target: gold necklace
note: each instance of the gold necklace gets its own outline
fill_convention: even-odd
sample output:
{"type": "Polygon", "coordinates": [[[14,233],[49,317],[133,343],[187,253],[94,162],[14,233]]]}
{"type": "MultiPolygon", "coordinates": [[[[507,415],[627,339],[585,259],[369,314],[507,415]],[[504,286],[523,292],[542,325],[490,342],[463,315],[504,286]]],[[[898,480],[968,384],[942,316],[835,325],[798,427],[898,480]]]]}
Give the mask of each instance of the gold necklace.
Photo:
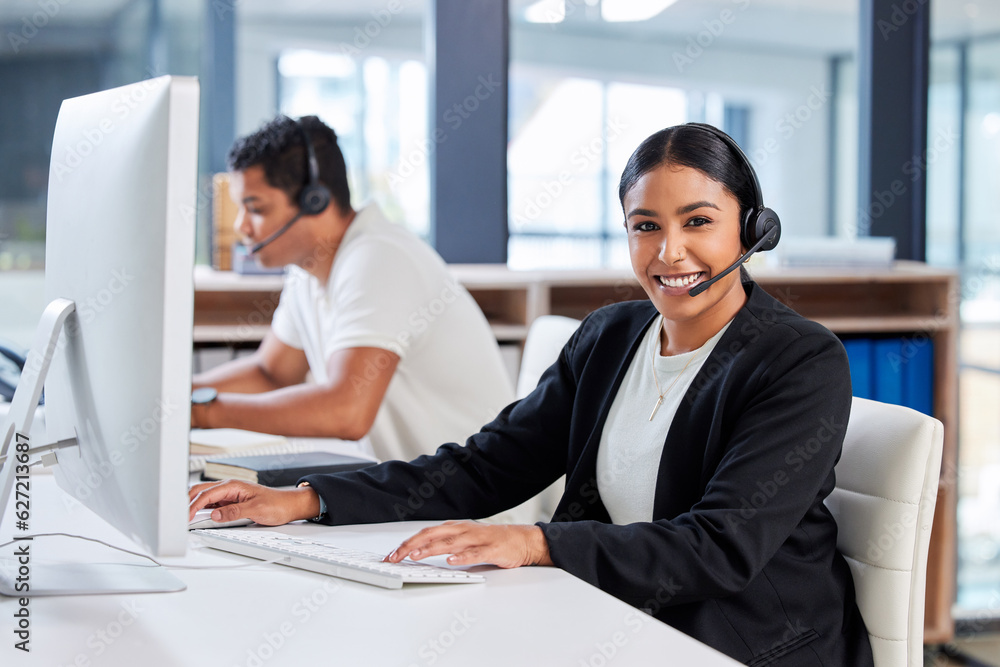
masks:
{"type": "Polygon", "coordinates": [[[651,349],[651,363],[655,385],[658,393],[658,398],[649,417],[648,421],[652,421],[656,413],[663,402],[664,398],[670,391],[680,378],[697,355],[698,354],[694,353],[671,383],[666,390],[661,393],[655,366],[655,360],[656,350],[659,345],[660,339],[660,335],[663,330],[663,321],[661,318],[661,324],[654,338],[654,344],[651,349]]]}

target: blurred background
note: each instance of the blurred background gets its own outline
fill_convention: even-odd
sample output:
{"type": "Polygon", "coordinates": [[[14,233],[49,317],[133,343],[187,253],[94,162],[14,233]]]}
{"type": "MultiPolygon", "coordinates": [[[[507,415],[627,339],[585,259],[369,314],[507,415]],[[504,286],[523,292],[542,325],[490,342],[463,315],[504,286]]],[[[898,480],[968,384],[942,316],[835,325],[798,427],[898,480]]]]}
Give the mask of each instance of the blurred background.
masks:
{"type": "MultiPolygon", "coordinates": [[[[506,255],[510,268],[593,268],[629,266],[616,188],[625,161],[642,138],[665,126],[697,119],[724,128],[744,147],[760,177],[767,204],[781,213],[784,236],[853,238],[859,234],[858,174],[858,3],[850,0],[510,0],[509,88],[507,151],[509,240],[506,255]]],[[[429,0],[287,0],[279,4],[265,0],[3,0],[0,4],[0,339],[27,347],[42,309],[46,196],[52,134],[61,99],[169,73],[200,76],[202,87],[198,262],[211,262],[211,176],[225,169],[224,155],[234,136],[251,131],[276,113],[319,115],[339,133],[356,202],[375,199],[393,220],[431,237],[431,199],[427,157],[433,131],[457,122],[454,116],[430,117],[429,84],[435,73],[428,54],[429,0]],[[222,20],[233,21],[235,30],[219,31],[222,20]]],[[[1000,182],[1000,0],[955,1],[932,3],[928,148],[919,165],[928,172],[926,261],[961,272],[958,598],[956,614],[983,628],[1000,619],[1000,182]]]]}

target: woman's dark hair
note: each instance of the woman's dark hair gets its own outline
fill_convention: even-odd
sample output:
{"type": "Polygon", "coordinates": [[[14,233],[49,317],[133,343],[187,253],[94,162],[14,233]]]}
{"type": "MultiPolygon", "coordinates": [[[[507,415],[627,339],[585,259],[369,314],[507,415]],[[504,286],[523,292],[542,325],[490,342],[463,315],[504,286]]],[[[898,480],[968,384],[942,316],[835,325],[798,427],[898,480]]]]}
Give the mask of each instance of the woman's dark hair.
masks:
{"type": "Polygon", "coordinates": [[[644,140],[629,158],[621,178],[619,188],[619,197],[624,212],[624,198],[640,178],[650,171],[666,164],[694,168],[721,185],[739,202],[741,223],[747,212],[756,205],[754,187],[747,171],[749,167],[724,141],[709,130],[690,125],[678,125],[658,131],[644,140]]]}
{"type": "Polygon", "coordinates": [[[306,116],[297,121],[282,115],[270,121],[253,133],[236,140],[228,155],[228,167],[230,171],[243,171],[252,166],[262,165],[268,184],[285,192],[293,204],[298,204],[300,194],[309,181],[309,173],[307,153],[300,125],[308,135],[316,156],[319,169],[319,180],[330,190],[334,204],[344,213],[350,210],[350,193],[347,178],[345,161],[337,142],[337,136],[332,129],[315,116],[306,116]]]}

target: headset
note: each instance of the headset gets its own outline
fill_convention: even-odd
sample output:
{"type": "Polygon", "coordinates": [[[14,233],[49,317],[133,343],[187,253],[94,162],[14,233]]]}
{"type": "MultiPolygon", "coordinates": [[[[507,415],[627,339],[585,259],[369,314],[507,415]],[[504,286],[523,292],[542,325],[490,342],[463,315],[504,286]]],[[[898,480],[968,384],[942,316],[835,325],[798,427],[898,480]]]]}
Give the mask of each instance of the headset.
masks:
{"type": "Polygon", "coordinates": [[[743,246],[749,250],[724,271],[711,279],[697,285],[688,292],[691,297],[696,296],[745,262],[755,252],[772,250],[777,244],[781,235],[780,220],[774,210],[764,206],[760,184],[754,169],[746,155],[736,142],[726,133],[709,124],[690,122],[681,127],[691,127],[710,133],[725,143],[739,159],[743,166],[745,174],[749,177],[754,193],[753,206],[746,212],[741,221],[740,236],[743,246]]]}
{"type": "Polygon", "coordinates": [[[308,182],[304,186],[298,197],[298,204],[299,212],[281,228],[260,242],[252,246],[250,250],[251,255],[255,254],[282,235],[297,221],[304,215],[317,215],[325,210],[330,205],[332,197],[328,188],[320,182],[318,161],[309,135],[300,119],[293,121],[301,134],[307,155],[308,182]]]}

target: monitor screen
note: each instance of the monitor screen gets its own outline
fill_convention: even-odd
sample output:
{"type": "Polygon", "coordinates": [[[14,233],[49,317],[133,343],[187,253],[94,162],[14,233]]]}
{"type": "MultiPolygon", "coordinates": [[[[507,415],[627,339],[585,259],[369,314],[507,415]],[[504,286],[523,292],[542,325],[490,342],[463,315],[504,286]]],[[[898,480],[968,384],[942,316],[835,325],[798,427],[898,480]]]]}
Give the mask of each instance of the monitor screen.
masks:
{"type": "Polygon", "coordinates": [[[59,332],[44,379],[47,440],[51,443],[75,438],[76,445],[57,450],[54,472],[60,486],[152,554],[160,556],[183,555],[187,538],[187,466],[190,405],[199,89],[195,78],[167,76],[63,101],[53,137],[48,190],[45,281],[47,301],[70,300],[74,304],[59,332]]]}

